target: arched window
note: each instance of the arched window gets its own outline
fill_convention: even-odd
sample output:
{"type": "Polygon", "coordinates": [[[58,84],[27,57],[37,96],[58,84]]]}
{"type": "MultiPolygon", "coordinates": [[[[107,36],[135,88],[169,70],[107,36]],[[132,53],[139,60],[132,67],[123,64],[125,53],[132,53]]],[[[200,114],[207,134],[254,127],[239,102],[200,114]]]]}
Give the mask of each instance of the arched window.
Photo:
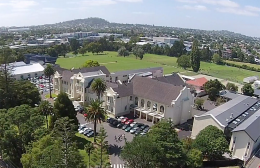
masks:
{"type": "Polygon", "coordinates": [[[160,112],[164,113],[164,106],[160,106],[160,112]]]}
{"type": "Polygon", "coordinates": [[[149,100],[147,103],[147,108],[150,109],[151,109],[151,102],[149,100]]]}
{"type": "Polygon", "coordinates": [[[139,106],[138,105],[138,97],[135,97],[135,105],[139,106]]]}
{"type": "Polygon", "coordinates": [[[157,104],[155,104],[157,103],[153,104],[153,111],[157,111],[157,104]]]}
{"type": "Polygon", "coordinates": [[[141,102],[141,107],[144,107],[144,99],[142,99],[141,102]]]}

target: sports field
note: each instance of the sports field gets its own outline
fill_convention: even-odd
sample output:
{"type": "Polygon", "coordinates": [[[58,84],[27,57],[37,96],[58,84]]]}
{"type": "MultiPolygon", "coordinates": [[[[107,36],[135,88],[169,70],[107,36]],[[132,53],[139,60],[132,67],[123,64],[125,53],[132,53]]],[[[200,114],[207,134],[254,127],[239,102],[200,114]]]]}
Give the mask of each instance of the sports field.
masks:
{"type": "MultiPolygon", "coordinates": [[[[172,57],[150,54],[145,54],[143,60],[136,59],[132,55],[128,57],[118,57],[116,52],[104,52],[104,54],[96,55],[89,53],[83,56],[79,54],[79,55],[75,56],[69,53],[65,59],[61,57],[56,61],[60,66],[68,69],[81,67],[84,62],[88,60],[93,60],[97,61],[102,65],[106,66],[110,72],[114,72],[119,71],[136,69],[152,67],[164,67],[164,74],[169,74],[173,72],[178,72],[182,74],[192,76],[197,74],[195,73],[178,67],[176,62],[177,58],[176,57],[172,57]]],[[[256,75],[260,76],[260,72],[255,72],[234,67],[230,67],[223,65],[217,65],[213,63],[201,62],[201,69],[199,73],[205,74],[211,76],[228,80],[242,84],[243,78],[250,76],[254,76],[256,75]]]]}

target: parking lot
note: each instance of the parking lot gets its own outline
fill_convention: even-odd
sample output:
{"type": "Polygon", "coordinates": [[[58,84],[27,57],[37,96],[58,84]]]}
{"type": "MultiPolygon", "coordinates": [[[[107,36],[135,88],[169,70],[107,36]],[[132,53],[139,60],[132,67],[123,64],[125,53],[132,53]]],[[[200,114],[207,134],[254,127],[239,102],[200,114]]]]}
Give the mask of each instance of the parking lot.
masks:
{"type": "Polygon", "coordinates": [[[36,77],[28,78],[29,81],[37,87],[39,91],[43,93],[48,92],[49,92],[49,89],[53,90],[53,86],[52,81],[49,86],[49,80],[48,78],[44,76],[39,76],[41,77],[36,77]]]}

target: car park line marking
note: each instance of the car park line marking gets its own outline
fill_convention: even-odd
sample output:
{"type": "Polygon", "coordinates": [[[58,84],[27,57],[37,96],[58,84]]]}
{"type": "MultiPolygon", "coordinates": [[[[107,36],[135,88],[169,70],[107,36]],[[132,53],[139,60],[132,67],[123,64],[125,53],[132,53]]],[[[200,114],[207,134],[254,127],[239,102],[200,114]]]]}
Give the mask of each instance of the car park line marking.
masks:
{"type": "Polygon", "coordinates": [[[125,164],[115,164],[111,165],[111,168],[127,168],[123,165],[125,164]]]}

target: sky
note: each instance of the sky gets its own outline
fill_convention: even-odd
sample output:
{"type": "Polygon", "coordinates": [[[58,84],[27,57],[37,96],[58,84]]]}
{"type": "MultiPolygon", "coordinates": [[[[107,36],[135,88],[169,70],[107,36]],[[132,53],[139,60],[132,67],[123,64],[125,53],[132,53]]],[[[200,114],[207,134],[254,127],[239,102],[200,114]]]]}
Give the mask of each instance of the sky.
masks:
{"type": "Polygon", "coordinates": [[[81,19],[91,17],[99,17],[107,20],[110,22],[125,23],[152,24],[160,26],[169,26],[187,28],[191,28],[207,30],[227,30],[255,37],[260,37],[260,0],[73,0],[0,0],[0,26],[25,26],[45,24],[55,23],[75,19],[81,19]]]}

